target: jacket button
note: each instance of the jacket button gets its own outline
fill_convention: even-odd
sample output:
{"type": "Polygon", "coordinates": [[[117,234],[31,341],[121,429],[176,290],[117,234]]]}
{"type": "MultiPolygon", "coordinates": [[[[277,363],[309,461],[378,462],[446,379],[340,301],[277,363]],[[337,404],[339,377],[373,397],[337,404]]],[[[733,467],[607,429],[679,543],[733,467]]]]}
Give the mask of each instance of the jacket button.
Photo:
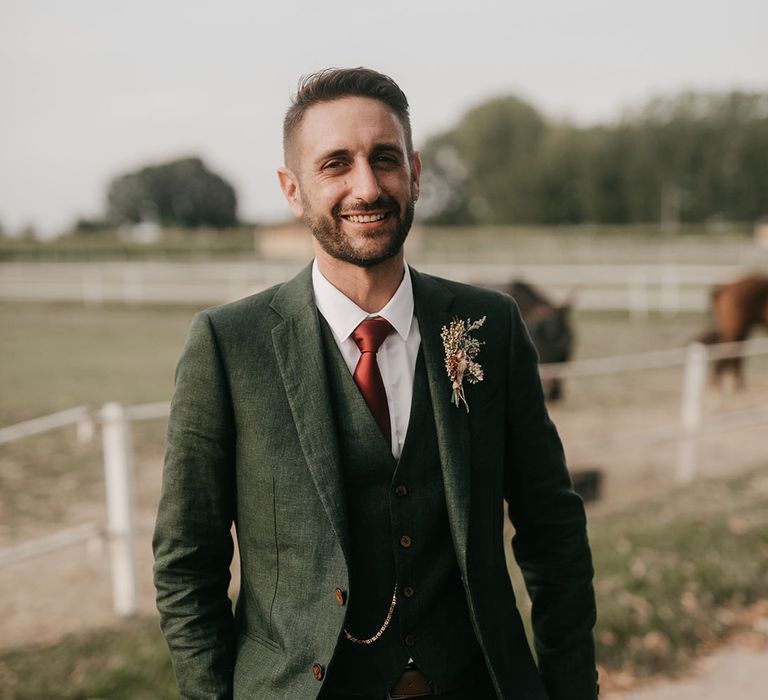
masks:
{"type": "Polygon", "coordinates": [[[324,676],[324,671],[323,667],[319,664],[316,663],[312,665],[312,672],[314,677],[317,681],[321,681],[324,676]]]}
{"type": "Polygon", "coordinates": [[[411,598],[415,594],[415,590],[413,587],[409,586],[405,586],[402,590],[403,595],[407,598],[411,598]]]}
{"type": "Polygon", "coordinates": [[[412,541],[411,537],[407,535],[403,535],[400,539],[400,544],[403,548],[407,548],[411,547],[412,543],[412,541]]]}
{"type": "Polygon", "coordinates": [[[408,489],[406,485],[400,484],[395,487],[395,494],[400,497],[406,496],[408,492],[408,489]]]}
{"type": "Polygon", "coordinates": [[[335,588],[335,596],[338,603],[341,606],[345,605],[346,599],[345,593],[339,588],[335,588]]]}
{"type": "Polygon", "coordinates": [[[407,634],[404,638],[404,642],[407,647],[414,647],[416,643],[416,639],[414,635],[412,634],[407,634]]]}

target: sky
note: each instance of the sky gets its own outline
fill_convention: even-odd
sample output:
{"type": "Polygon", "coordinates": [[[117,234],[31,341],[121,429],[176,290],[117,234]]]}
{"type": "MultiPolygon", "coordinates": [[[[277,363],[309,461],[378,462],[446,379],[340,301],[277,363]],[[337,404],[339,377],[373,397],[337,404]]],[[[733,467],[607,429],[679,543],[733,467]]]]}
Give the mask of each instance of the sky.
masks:
{"type": "Polygon", "coordinates": [[[105,190],[111,178],[142,166],[196,154],[236,187],[241,218],[253,221],[277,221],[291,216],[277,185],[276,170],[282,163],[280,122],[300,76],[325,67],[365,65],[391,75],[409,96],[415,144],[455,124],[468,108],[492,96],[513,93],[529,101],[549,117],[587,124],[611,121],[650,98],[689,89],[768,91],[768,3],[763,0],[657,0],[503,1],[397,0],[375,3],[323,0],[278,3],[253,0],[132,0],[126,3],[103,0],[0,0],[0,227],[10,234],[30,225],[46,237],[62,231],[78,217],[98,217],[103,211],[105,190]]]}

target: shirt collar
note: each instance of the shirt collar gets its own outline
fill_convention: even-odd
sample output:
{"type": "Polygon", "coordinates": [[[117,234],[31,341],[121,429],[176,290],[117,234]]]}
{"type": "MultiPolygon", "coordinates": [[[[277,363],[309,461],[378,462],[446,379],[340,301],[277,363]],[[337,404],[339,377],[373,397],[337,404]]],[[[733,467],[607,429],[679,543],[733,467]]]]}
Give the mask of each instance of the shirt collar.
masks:
{"type": "Polygon", "coordinates": [[[386,318],[403,340],[407,339],[411,329],[413,319],[414,303],[412,284],[410,273],[406,263],[402,281],[395,293],[386,305],[376,313],[367,313],[335,287],[322,275],[315,260],[312,266],[312,282],[316,306],[325,319],[340,342],[344,342],[361,322],[367,318],[378,316],[386,318]]]}

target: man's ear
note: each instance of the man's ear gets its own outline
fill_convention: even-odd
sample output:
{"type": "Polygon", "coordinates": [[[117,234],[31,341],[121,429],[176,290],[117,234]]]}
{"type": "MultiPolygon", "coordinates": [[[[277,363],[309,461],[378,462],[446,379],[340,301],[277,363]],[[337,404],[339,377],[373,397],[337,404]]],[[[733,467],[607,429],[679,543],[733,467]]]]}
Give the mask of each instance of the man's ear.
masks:
{"type": "Polygon", "coordinates": [[[290,207],[293,214],[298,218],[302,218],[304,212],[298,179],[292,170],[286,167],[279,167],[277,173],[281,189],[290,207]]]}
{"type": "Polygon", "coordinates": [[[411,166],[412,194],[414,201],[418,200],[420,192],[420,177],[422,168],[422,164],[419,151],[414,151],[411,157],[411,166]]]}

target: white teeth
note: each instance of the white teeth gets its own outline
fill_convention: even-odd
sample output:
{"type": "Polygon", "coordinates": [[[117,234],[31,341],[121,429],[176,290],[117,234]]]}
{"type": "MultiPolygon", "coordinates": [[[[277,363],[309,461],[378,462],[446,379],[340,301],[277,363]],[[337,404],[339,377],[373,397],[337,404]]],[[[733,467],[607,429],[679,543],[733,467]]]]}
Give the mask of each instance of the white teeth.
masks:
{"type": "Polygon", "coordinates": [[[351,215],[344,217],[355,223],[369,223],[379,221],[386,217],[386,213],[380,213],[382,214],[368,215],[351,215]]]}

